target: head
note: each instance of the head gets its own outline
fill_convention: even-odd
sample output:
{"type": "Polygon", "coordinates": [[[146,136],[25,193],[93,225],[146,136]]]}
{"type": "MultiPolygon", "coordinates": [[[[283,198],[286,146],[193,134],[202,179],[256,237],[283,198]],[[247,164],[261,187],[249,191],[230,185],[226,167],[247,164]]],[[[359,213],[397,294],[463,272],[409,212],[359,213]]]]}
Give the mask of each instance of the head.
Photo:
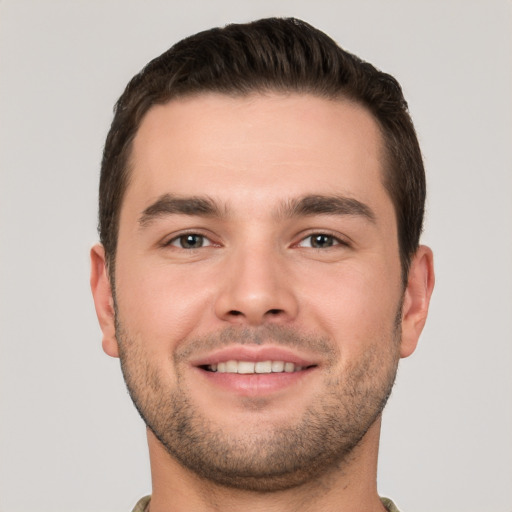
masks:
{"type": "Polygon", "coordinates": [[[344,51],[325,35],[301,21],[273,19],[208,31],[182,41],[147,66],[130,83],[118,103],[105,148],[100,187],[100,233],[103,246],[93,249],[92,285],[106,353],[119,357],[130,394],[146,423],[154,452],[164,449],[174,462],[217,484],[255,491],[272,491],[296,487],[328,471],[345,471],[356,450],[377,450],[380,415],[394,382],[399,358],[412,354],[424,323],[433,282],[431,251],[418,245],[424,205],[424,175],[419,148],[400,88],[395,80],[344,51]]]}
{"type": "Polygon", "coordinates": [[[152,61],[131,80],[116,105],[114,119],[106,141],[102,163],[99,200],[99,227],[100,239],[105,249],[111,280],[114,276],[120,210],[130,178],[130,158],[133,140],[144,117],[151,108],[177,98],[212,92],[238,97],[257,92],[305,93],[328,99],[346,99],[358,103],[370,112],[380,128],[385,148],[382,179],[394,206],[397,222],[402,279],[405,286],[411,258],[418,247],[423,221],[426,188],[423,161],[414,128],[399,84],[394,78],[344,50],[325,34],[305,22],[294,19],[265,19],[247,24],[235,24],[202,32],[181,41],[152,61]]]}

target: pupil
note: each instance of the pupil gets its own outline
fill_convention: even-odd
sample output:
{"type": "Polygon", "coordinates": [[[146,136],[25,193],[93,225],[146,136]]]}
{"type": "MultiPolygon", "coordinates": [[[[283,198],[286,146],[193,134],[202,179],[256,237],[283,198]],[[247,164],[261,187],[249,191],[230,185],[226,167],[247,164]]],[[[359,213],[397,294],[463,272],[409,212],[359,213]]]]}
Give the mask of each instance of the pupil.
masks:
{"type": "Polygon", "coordinates": [[[181,244],[183,248],[199,248],[202,246],[203,238],[201,235],[197,235],[191,234],[189,235],[185,235],[181,237],[181,244]]]}
{"type": "Polygon", "coordinates": [[[313,247],[318,248],[331,247],[333,244],[332,236],[319,234],[312,237],[312,243],[313,247]]]}

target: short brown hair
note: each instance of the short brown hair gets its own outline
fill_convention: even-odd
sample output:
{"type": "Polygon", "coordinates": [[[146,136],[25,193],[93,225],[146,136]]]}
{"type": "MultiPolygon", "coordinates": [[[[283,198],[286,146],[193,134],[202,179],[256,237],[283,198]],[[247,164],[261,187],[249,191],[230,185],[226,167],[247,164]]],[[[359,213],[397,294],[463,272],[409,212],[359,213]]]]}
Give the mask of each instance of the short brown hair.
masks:
{"type": "Polygon", "coordinates": [[[380,126],[386,150],[386,158],[383,182],[393,202],[397,220],[398,238],[403,279],[405,284],[411,257],[417,250],[422,229],[426,188],[423,162],[417,138],[400,85],[394,78],[342,49],[330,37],[305,22],[295,19],[268,18],[246,24],[233,24],[199,33],[181,41],[153,60],[130,81],[115,107],[113,120],[104,149],[101,171],[99,198],[99,232],[112,278],[115,259],[121,205],[129,180],[129,158],[133,140],[144,116],[152,106],[165,103],[174,98],[208,92],[215,92],[230,95],[245,95],[255,92],[276,91],[306,93],[331,99],[346,98],[359,103],[370,111],[380,126]]]}

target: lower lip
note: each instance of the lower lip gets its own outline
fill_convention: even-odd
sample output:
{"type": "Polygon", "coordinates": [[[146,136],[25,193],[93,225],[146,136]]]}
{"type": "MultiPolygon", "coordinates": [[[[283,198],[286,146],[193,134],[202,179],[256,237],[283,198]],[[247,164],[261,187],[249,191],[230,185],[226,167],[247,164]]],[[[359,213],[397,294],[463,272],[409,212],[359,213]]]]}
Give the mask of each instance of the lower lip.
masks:
{"type": "Polygon", "coordinates": [[[212,372],[197,368],[198,371],[212,384],[224,389],[241,395],[252,396],[267,395],[287,388],[288,387],[299,384],[313,372],[315,368],[311,367],[297,372],[290,372],[258,374],[244,374],[230,373],[212,372]]]}

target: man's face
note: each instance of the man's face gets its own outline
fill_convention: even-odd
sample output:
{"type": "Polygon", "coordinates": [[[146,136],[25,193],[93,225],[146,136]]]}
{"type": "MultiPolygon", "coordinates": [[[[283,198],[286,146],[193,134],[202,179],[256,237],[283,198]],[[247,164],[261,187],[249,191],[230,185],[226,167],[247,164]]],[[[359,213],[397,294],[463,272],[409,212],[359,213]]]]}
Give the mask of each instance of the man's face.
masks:
{"type": "Polygon", "coordinates": [[[116,333],[125,378],[134,401],[154,434],[174,458],[200,475],[229,486],[269,490],[296,485],[344,460],[378,418],[393,384],[400,352],[401,273],[394,208],[383,184],[383,160],[381,134],[371,115],[361,107],[345,101],[331,101],[308,95],[255,95],[236,98],[213,94],[172,101],[149,110],[134,140],[131,162],[131,176],[122,207],[115,269],[116,333]]]}

